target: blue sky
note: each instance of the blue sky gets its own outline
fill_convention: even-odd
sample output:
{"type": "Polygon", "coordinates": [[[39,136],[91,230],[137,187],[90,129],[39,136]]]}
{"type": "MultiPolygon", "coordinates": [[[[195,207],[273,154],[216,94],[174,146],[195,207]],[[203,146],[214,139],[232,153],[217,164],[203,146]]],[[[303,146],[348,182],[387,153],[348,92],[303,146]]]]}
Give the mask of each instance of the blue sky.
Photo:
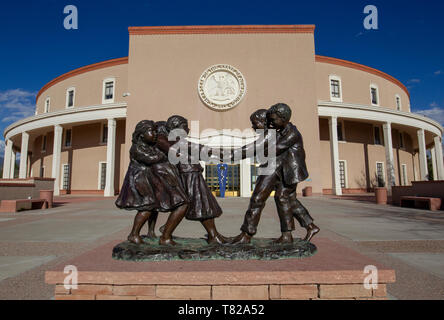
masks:
{"type": "MultiPolygon", "coordinates": [[[[207,1],[196,0],[180,1],[145,0],[141,1],[99,0],[91,1],[54,0],[17,1],[2,1],[0,5],[0,129],[2,133],[7,126],[21,118],[33,115],[36,94],[44,84],[61,74],[78,67],[104,60],[128,55],[128,26],[171,25],[286,24],[315,24],[316,53],[358,62],[381,70],[397,78],[407,86],[411,94],[412,111],[420,112],[444,124],[444,5],[444,1],[401,1],[397,0],[373,1],[347,0],[325,1],[280,1],[247,1],[243,0],[207,1]],[[79,17],[79,30],[68,30],[63,29],[63,8],[67,5],[77,5],[79,17]],[[364,8],[368,4],[377,6],[379,17],[379,29],[367,31],[363,28],[364,8]]],[[[4,142],[2,136],[0,140],[0,150],[3,155],[4,142]]]]}

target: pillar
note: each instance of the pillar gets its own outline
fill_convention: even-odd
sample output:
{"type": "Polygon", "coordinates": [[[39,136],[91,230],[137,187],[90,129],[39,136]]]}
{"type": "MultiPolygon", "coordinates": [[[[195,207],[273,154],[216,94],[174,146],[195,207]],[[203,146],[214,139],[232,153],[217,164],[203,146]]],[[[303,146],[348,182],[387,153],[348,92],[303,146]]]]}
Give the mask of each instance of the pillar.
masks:
{"type": "Polygon", "coordinates": [[[444,162],[443,157],[442,142],[441,137],[437,136],[435,137],[434,138],[434,142],[435,148],[434,146],[437,162],[436,160],[437,174],[437,180],[444,180],[444,162]]]}
{"type": "Polygon", "coordinates": [[[387,122],[383,124],[383,129],[385,149],[386,160],[387,180],[387,189],[391,191],[391,187],[395,185],[395,177],[394,162],[393,149],[392,140],[391,127],[391,123],[387,122]]]}
{"type": "Polygon", "coordinates": [[[251,196],[251,171],[250,166],[251,162],[249,158],[247,158],[240,161],[240,196],[243,197],[250,198],[251,196]]]}
{"type": "Polygon", "coordinates": [[[4,179],[8,179],[10,178],[11,162],[12,153],[13,143],[12,141],[8,139],[6,142],[5,152],[4,157],[3,169],[3,173],[2,178],[4,179]]]}
{"type": "Polygon", "coordinates": [[[431,151],[432,168],[433,170],[433,179],[434,181],[438,180],[437,165],[437,161],[435,147],[434,147],[430,149],[431,151]]]}
{"type": "Polygon", "coordinates": [[[115,191],[114,188],[114,182],[115,160],[115,155],[116,133],[116,119],[108,119],[108,126],[107,149],[107,155],[106,176],[106,180],[105,185],[104,196],[114,196],[115,191]]]}
{"type": "Polygon", "coordinates": [[[330,144],[331,156],[332,184],[332,188],[333,194],[338,195],[342,195],[342,190],[340,182],[339,159],[338,143],[337,128],[337,117],[330,117],[329,120],[330,144]]]}
{"type": "Polygon", "coordinates": [[[52,170],[52,178],[54,178],[55,179],[54,184],[54,195],[60,195],[60,172],[61,152],[62,136],[63,128],[59,125],[55,125],[54,128],[54,140],[53,147],[52,170]]]}
{"type": "Polygon", "coordinates": [[[16,152],[12,151],[11,157],[10,174],[9,176],[12,180],[14,177],[15,172],[16,158],[16,152]]]}
{"type": "Polygon", "coordinates": [[[427,158],[426,153],[425,136],[424,129],[419,129],[417,132],[418,140],[419,154],[420,174],[420,180],[423,181],[427,181],[428,179],[427,158]]]}
{"type": "Polygon", "coordinates": [[[24,179],[27,178],[27,167],[28,153],[29,135],[26,131],[22,133],[22,138],[20,154],[21,154],[20,158],[19,177],[20,179],[24,179]]]}

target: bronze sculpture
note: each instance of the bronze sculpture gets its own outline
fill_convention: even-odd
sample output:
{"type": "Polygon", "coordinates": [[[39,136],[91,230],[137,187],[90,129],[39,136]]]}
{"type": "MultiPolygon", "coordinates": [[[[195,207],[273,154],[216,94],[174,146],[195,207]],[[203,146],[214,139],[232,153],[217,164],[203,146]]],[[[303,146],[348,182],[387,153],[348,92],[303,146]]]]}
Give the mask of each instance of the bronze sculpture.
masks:
{"type": "MultiPolygon", "coordinates": [[[[272,172],[258,177],[239,235],[229,239],[218,233],[214,219],[222,215],[222,210],[207,185],[202,173],[203,169],[199,163],[199,156],[192,152],[193,148],[199,151],[205,146],[193,143],[181,138],[189,134],[188,121],[183,116],[173,115],[166,121],[156,122],[145,120],[138,123],[134,132],[130,152],[130,163],[116,206],[123,209],[138,211],[127,244],[122,243],[114,248],[113,257],[120,259],[132,259],[137,261],[142,251],[147,251],[149,255],[157,257],[162,250],[153,248],[155,236],[154,229],[158,212],[171,212],[165,225],[160,228],[161,234],[158,245],[176,246],[172,233],[184,217],[189,220],[200,221],[207,232],[208,248],[188,249],[182,252],[180,247],[168,252],[170,259],[172,251],[181,258],[214,255],[227,258],[243,257],[250,252],[254,252],[253,256],[273,259],[280,254],[276,245],[282,245],[282,256],[306,256],[315,253],[316,247],[309,242],[319,230],[307,210],[296,198],[296,185],[308,177],[302,138],[296,127],[290,122],[291,110],[286,104],[278,103],[267,110],[260,109],[251,114],[252,129],[265,131],[254,143],[231,151],[231,161],[235,160],[235,155],[240,154],[243,159],[252,154],[256,155],[256,146],[270,146],[276,151],[275,162],[272,172]],[[261,213],[270,194],[274,190],[274,197],[280,221],[282,236],[272,243],[266,239],[255,240],[250,244],[256,232],[261,213]],[[307,230],[306,239],[294,241],[291,232],[295,229],[294,218],[307,230]],[[183,135],[175,140],[169,142],[168,137],[173,130],[182,130],[183,135]],[[185,155],[185,160],[173,165],[170,155],[185,155]],[[148,220],[148,233],[145,241],[140,236],[140,230],[148,220]],[[223,245],[224,249],[212,250],[214,245],[218,246],[223,245]],[[271,140],[272,133],[276,135],[276,141],[271,140]],[[244,247],[238,252],[236,247],[244,247]],[[145,246],[143,250],[139,246],[145,246]]],[[[216,156],[222,161],[224,152],[216,156]]],[[[261,167],[268,164],[262,162],[261,167]]]]}
{"type": "Polygon", "coordinates": [[[129,210],[137,210],[138,212],[134,220],[133,229],[128,237],[128,241],[138,244],[143,242],[140,236],[140,230],[145,223],[150,217],[153,211],[160,212],[171,212],[168,218],[164,231],[159,240],[159,244],[170,245],[176,244],[171,237],[174,230],[183,218],[188,207],[188,198],[182,186],[178,172],[176,167],[169,163],[166,155],[158,148],[156,144],[158,138],[155,122],[148,120],[143,120],[137,124],[132,137],[132,145],[130,151],[130,156],[131,160],[122,187],[120,194],[115,203],[118,208],[129,210]]]}
{"type": "MultiPolygon", "coordinates": [[[[296,199],[296,192],[297,184],[308,177],[308,172],[306,167],[302,136],[295,126],[289,121],[291,117],[291,109],[285,104],[279,103],[272,106],[266,113],[266,124],[264,117],[264,110],[259,110],[252,114],[251,119],[254,129],[263,128],[275,129],[277,133],[275,149],[276,153],[276,169],[272,174],[259,176],[247,211],[241,229],[242,233],[233,239],[232,244],[249,243],[252,236],[256,234],[257,226],[266,201],[273,190],[275,190],[275,200],[281,226],[282,236],[275,242],[282,243],[293,242],[291,231],[295,229],[293,217],[308,231],[304,241],[310,241],[315,234],[319,232],[319,228],[314,223],[306,208],[296,199]]],[[[257,142],[242,147],[242,158],[246,158],[249,149],[254,147],[257,142]]]]}

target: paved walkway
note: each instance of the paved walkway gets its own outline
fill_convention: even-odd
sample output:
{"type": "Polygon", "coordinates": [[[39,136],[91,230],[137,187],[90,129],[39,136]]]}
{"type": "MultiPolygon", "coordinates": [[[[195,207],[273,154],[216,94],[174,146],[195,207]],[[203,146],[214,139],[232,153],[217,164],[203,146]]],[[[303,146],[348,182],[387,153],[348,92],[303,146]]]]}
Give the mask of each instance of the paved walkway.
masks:
{"type": "MultiPolygon", "coordinates": [[[[322,229],[322,237],[327,237],[370,257],[396,270],[397,282],[388,286],[389,295],[394,299],[444,299],[444,212],[434,212],[388,206],[379,206],[366,201],[337,199],[333,197],[314,197],[300,199],[310,211],[316,222],[322,229]]],[[[14,214],[0,214],[0,299],[51,299],[53,295],[53,287],[44,284],[44,272],[54,266],[93,248],[116,239],[126,239],[135,213],[118,210],[114,205],[114,199],[102,199],[95,197],[66,196],[58,198],[60,206],[47,210],[28,211],[14,214]]],[[[225,213],[216,222],[219,231],[228,236],[233,236],[239,233],[245,210],[248,205],[248,199],[240,198],[218,199],[225,213]]],[[[273,199],[270,199],[265,207],[258,230],[258,237],[278,237],[280,233],[278,220],[273,199]]],[[[205,232],[200,223],[184,220],[177,229],[175,235],[186,237],[203,237],[205,232]]],[[[160,214],[156,230],[166,221],[166,214],[160,214]]],[[[303,228],[297,228],[294,235],[301,237],[305,234],[303,228]]]]}

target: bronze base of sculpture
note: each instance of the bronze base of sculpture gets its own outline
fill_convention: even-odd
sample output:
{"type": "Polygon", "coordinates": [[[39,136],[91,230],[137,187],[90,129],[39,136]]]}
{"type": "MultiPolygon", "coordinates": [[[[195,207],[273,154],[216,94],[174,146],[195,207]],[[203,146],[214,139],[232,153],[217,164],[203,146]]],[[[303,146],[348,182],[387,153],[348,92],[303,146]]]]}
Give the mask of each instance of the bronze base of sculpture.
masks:
{"type": "Polygon", "coordinates": [[[142,237],[144,243],[140,244],[136,244],[126,241],[116,245],[113,249],[112,257],[117,260],[132,261],[159,261],[182,260],[202,261],[205,260],[271,260],[291,258],[302,258],[311,256],[316,253],[317,249],[315,245],[298,238],[294,239],[292,243],[281,244],[274,241],[275,239],[253,238],[249,244],[235,245],[229,245],[207,244],[206,239],[179,238],[175,237],[176,246],[164,246],[158,244],[158,238],[152,238],[142,237]]]}

